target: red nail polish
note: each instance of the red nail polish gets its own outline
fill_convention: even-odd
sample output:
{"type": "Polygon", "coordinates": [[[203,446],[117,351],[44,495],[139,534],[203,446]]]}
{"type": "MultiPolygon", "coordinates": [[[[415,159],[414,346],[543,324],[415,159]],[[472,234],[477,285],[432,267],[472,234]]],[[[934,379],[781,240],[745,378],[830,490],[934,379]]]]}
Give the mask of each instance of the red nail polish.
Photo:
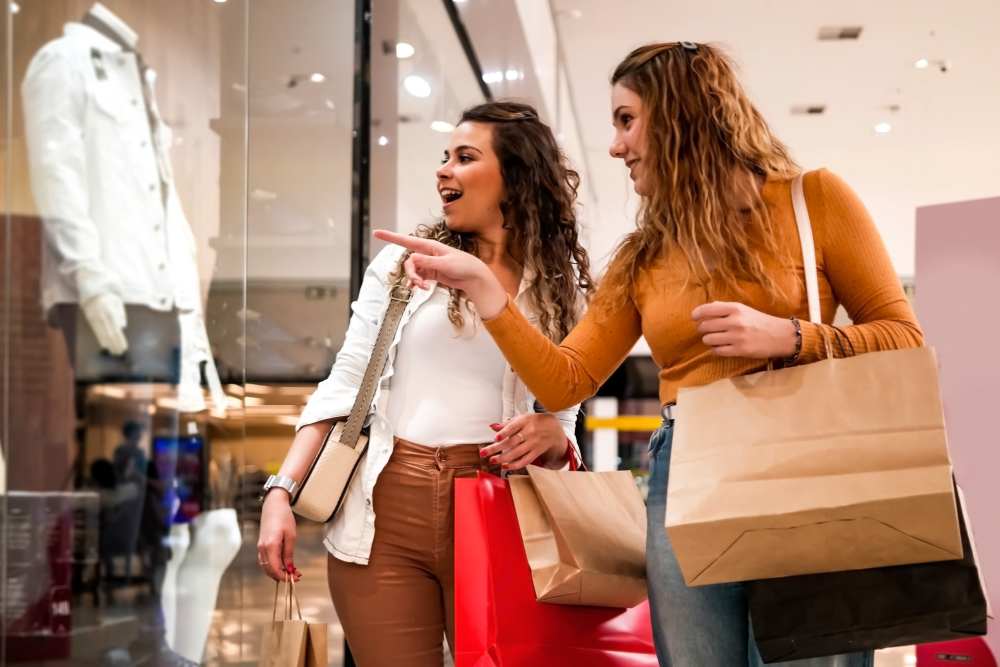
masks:
{"type": "Polygon", "coordinates": [[[498,434],[495,438],[495,442],[498,442],[502,440],[501,436],[499,435],[498,434]]]}
{"type": "Polygon", "coordinates": [[[480,449],[479,454],[481,458],[484,458],[489,455],[488,454],[485,450],[481,450],[480,449]]]}
{"type": "Polygon", "coordinates": [[[502,425],[498,423],[494,423],[489,426],[494,430],[500,430],[502,427],[502,425]]]}

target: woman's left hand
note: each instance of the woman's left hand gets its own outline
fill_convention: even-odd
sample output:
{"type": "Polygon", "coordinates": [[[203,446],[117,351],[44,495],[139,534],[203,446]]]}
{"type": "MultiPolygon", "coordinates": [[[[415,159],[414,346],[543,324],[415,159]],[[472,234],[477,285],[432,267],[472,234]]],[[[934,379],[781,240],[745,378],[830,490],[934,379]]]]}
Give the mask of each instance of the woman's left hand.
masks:
{"type": "Polygon", "coordinates": [[[532,463],[548,466],[564,460],[568,445],[567,437],[558,418],[554,415],[546,413],[535,413],[517,416],[502,425],[496,424],[490,425],[497,433],[495,444],[482,448],[479,453],[483,458],[488,457],[491,464],[500,465],[505,469],[521,469],[532,463]]]}
{"type": "Polygon", "coordinates": [[[768,315],[741,303],[713,302],[698,307],[691,313],[705,345],[709,346],[716,355],[724,357],[739,357],[757,359],[770,359],[791,357],[795,352],[796,344],[795,326],[790,319],[768,315]]]}

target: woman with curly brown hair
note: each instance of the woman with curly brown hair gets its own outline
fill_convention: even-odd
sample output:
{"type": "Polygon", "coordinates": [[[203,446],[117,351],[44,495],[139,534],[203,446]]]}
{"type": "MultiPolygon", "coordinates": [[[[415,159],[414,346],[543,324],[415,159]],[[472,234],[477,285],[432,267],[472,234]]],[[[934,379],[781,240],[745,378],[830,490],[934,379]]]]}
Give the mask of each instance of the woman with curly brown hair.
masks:
{"type": "MultiPolygon", "coordinates": [[[[428,241],[378,234],[415,251],[406,261],[407,273],[417,286],[431,279],[462,289],[476,307],[506,358],[549,410],[591,397],[643,334],[659,367],[664,423],[649,441],[652,466],[648,504],[647,575],[659,663],[681,667],[733,667],[761,664],[752,636],[742,584],[686,587],[664,527],[670,454],[675,419],[684,419],[683,405],[675,406],[678,389],[757,371],[769,361],[787,364],[809,363],[824,358],[823,334],[832,339],[830,324],[841,303],[855,324],[839,329],[847,339],[837,356],[922,345],[922,334],[877,230],[860,200],[841,179],[824,169],[803,174],[804,193],[814,232],[822,323],[808,322],[804,270],[790,188],[800,171],[743,90],[727,57],[716,47],[686,41],[645,46],[631,52],[612,75],[612,157],[623,160],[642,201],[636,229],[624,238],[582,322],[558,346],[537,334],[476,258],[428,241]]],[[[873,664],[871,652],[794,662],[798,665],[860,667],[873,664]]]]}
{"type": "MultiPolygon", "coordinates": [[[[370,433],[367,455],[342,507],[327,527],[328,581],[333,601],[355,659],[361,667],[388,665],[441,667],[443,635],[453,644],[453,480],[486,467],[514,469],[533,464],[559,468],[579,457],[574,435],[577,405],[553,414],[535,412],[536,400],[512,371],[461,291],[427,282],[411,292],[369,415],[370,433]]],[[[580,245],[574,208],[579,178],[567,165],[550,130],[528,105],[502,102],[479,105],[464,112],[437,172],[437,188],[443,204],[443,220],[434,226],[419,228],[417,235],[475,255],[505,293],[530,315],[531,327],[548,340],[561,340],[575,323],[591,284],[588,256],[580,245]]],[[[300,481],[334,418],[345,416],[353,403],[390,297],[407,288],[401,248],[389,245],[369,264],[343,345],[328,378],[318,386],[300,418],[296,437],[278,475],[289,484],[273,486],[264,501],[258,549],[260,564],[271,577],[299,576],[292,561],[296,524],[290,508],[291,483],[300,481]]]]}

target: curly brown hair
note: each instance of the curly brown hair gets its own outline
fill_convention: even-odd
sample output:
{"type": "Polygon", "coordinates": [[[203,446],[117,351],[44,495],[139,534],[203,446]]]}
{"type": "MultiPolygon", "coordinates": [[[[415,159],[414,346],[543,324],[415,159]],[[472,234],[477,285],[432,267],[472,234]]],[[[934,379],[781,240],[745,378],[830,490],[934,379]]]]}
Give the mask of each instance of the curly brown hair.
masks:
{"type": "Polygon", "coordinates": [[[640,96],[645,112],[645,147],[643,161],[650,176],[650,193],[642,197],[636,230],[624,237],[606,274],[607,288],[599,298],[618,304],[627,299],[640,272],[665,252],[677,247],[683,252],[690,270],[690,277],[704,284],[710,296],[717,286],[740,292],[739,280],[747,280],[763,286],[773,298],[782,293],[763,265],[764,253],[786,261],[775,236],[773,225],[753,176],[791,178],[800,171],[783,143],[777,139],[738,81],[733,64],[722,50],[712,45],[674,42],[651,44],[633,50],[615,69],[610,82],[627,88],[640,96]]]}
{"type": "MultiPolygon", "coordinates": [[[[533,107],[518,102],[498,101],[481,104],[467,109],[462,113],[459,123],[478,122],[492,125],[492,147],[499,160],[505,195],[501,208],[505,226],[509,231],[509,246],[515,259],[535,276],[527,293],[538,315],[540,327],[547,337],[557,342],[563,339],[579,318],[585,299],[593,290],[588,254],[579,241],[575,207],[580,178],[560,149],[550,128],[542,122],[533,107]]],[[[478,254],[475,234],[455,232],[440,221],[432,226],[422,225],[413,233],[417,236],[432,239],[473,254],[478,254]]],[[[456,328],[462,328],[464,319],[460,305],[464,298],[459,290],[450,289],[449,319],[456,328]]],[[[394,281],[402,280],[404,255],[394,275],[394,281]]]]}

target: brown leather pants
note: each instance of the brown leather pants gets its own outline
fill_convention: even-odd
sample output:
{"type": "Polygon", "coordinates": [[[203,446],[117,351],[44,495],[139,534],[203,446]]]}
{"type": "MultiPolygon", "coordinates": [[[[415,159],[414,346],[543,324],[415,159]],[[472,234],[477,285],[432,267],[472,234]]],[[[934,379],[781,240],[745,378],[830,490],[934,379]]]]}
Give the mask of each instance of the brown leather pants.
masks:
{"type": "Polygon", "coordinates": [[[480,445],[428,447],[397,439],[390,460],[380,475],[374,491],[373,503],[376,514],[374,541],[368,566],[349,563],[328,556],[328,582],[332,599],[358,667],[441,667],[443,660],[442,637],[446,635],[450,646],[454,647],[454,542],[453,479],[472,476],[484,466],[478,454],[480,445]]]}

